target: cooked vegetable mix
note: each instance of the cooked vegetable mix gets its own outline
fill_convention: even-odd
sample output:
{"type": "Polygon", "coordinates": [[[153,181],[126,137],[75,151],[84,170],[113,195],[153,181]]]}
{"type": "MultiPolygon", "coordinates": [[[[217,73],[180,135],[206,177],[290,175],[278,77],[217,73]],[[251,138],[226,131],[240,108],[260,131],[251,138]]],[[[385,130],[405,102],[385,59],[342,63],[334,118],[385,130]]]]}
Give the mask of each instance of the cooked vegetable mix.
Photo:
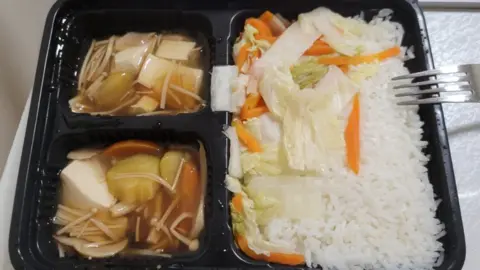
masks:
{"type": "Polygon", "coordinates": [[[137,33],[131,32],[121,36],[113,36],[107,40],[93,41],[83,63],[78,79],[78,94],[69,101],[73,113],[87,113],[101,115],[149,115],[159,113],[196,111],[205,103],[202,97],[204,70],[203,56],[204,48],[188,36],[176,34],[137,33]]]}
{"type": "Polygon", "coordinates": [[[368,23],[359,17],[347,18],[323,7],[298,16],[297,20],[290,21],[267,10],[259,16],[246,19],[243,30],[234,43],[233,56],[236,65],[223,69],[231,82],[230,111],[234,114],[231,126],[224,132],[230,141],[230,156],[226,186],[232,193],[230,209],[234,238],[239,251],[254,260],[287,265],[304,265],[326,269],[431,269],[436,261],[442,259],[442,248],[438,240],[443,231],[443,226],[435,217],[434,195],[427,180],[425,165],[428,159],[421,151],[425,144],[421,140],[421,122],[412,108],[396,107],[392,86],[388,85],[391,77],[406,73],[403,60],[406,49],[401,47],[403,30],[400,25],[389,20],[391,11],[383,10],[368,23]],[[233,79],[229,68],[237,68],[237,77],[233,79]]]}
{"type": "Polygon", "coordinates": [[[115,143],[105,149],[80,149],[68,153],[71,161],[60,175],[62,182],[62,196],[53,222],[59,226],[54,237],[62,249],[93,258],[108,257],[120,253],[125,254],[144,253],[150,255],[169,257],[177,253],[189,250],[193,251],[199,248],[198,235],[203,228],[203,200],[206,177],[204,165],[206,157],[202,145],[199,150],[187,147],[173,146],[166,148],[149,141],[129,140],[115,143]]]}

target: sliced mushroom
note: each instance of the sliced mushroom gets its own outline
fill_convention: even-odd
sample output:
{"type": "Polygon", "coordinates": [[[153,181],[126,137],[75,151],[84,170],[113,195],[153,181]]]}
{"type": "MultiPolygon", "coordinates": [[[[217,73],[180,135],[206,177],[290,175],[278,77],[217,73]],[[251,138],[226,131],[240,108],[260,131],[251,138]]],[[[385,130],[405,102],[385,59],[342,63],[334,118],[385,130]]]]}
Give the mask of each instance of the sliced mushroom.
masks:
{"type": "Polygon", "coordinates": [[[103,72],[105,71],[105,69],[110,62],[113,51],[113,49],[115,41],[115,36],[113,36],[109,39],[107,49],[105,55],[102,60],[102,61],[99,66],[95,71],[91,79],[94,80],[103,72]]]}
{"type": "Polygon", "coordinates": [[[67,154],[67,158],[71,160],[82,160],[89,159],[102,152],[102,150],[94,148],[84,148],[82,149],[73,150],[67,154]]]}
{"type": "Polygon", "coordinates": [[[113,256],[126,248],[128,241],[127,239],[111,244],[105,245],[96,246],[92,245],[87,241],[81,239],[65,237],[56,236],[55,239],[60,243],[64,245],[73,247],[76,251],[85,256],[92,258],[102,258],[109,257],[113,256]]]}
{"type": "Polygon", "coordinates": [[[96,95],[103,83],[108,74],[104,73],[103,73],[91,84],[90,85],[85,91],[86,96],[91,100],[95,100],[96,95]]]}
{"type": "Polygon", "coordinates": [[[191,240],[178,232],[176,228],[180,223],[182,221],[187,218],[193,218],[193,215],[190,213],[182,213],[172,224],[170,228],[171,233],[179,240],[188,247],[190,251],[194,251],[199,249],[199,243],[198,239],[195,239],[191,240]]]}
{"type": "Polygon", "coordinates": [[[201,193],[201,199],[199,205],[198,212],[197,210],[197,215],[194,221],[194,226],[191,231],[189,235],[191,239],[198,238],[198,236],[203,229],[205,220],[204,219],[204,201],[206,184],[208,172],[207,171],[206,152],[203,143],[199,141],[200,148],[199,149],[199,155],[201,188],[202,188],[201,193]]]}
{"type": "Polygon", "coordinates": [[[91,218],[99,210],[95,209],[91,209],[93,210],[89,213],[71,222],[59,230],[56,234],[59,235],[69,231],[70,229],[76,225],[81,223],[91,218]]]}
{"type": "Polygon", "coordinates": [[[103,46],[100,48],[95,52],[94,52],[90,62],[87,68],[86,77],[86,82],[90,82],[94,80],[93,77],[95,73],[100,65],[104,57],[107,50],[107,46],[103,46]]]}
{"type": "Polygon", "coordinates": [[[137,208],[137,207],[138,206],[134,205],[127,204],[120,202],[116,204],[111,208],[109,210],[113,218],[114,217],[118,217],[123,216],[131,212],[137,208]]]}
{"type": "Polygon", "coordinates": [[[114,51],[117,52],[133,47],[143,45],[145,44],[155,36],[155,33],[146,33],[130,32],[118,38],[116,42],[115,41],[114,51]]]}
{"type": "Polygon", "coordinates": [[[122,254],[129,255],[136,255],[151,256],[155,256],[167,258],[171,258],[172,256],[173,255],[159,252],[152,251],[147,249],[128,249],[124,251],[123,250],[122,254]]]}
{"type": "Polygon", "coordinates": [[[78,90],[81,91],[83,91],[85,82],[86,69],[95,46],[96,41],[94,39],[87,53],[81,68],[79,76],[78,90]]]}
{"type": "Polygon", "coordinates": [[[189,236],[191,239],[198,238],[198,236],[203,229],[204,227],[204,218],[203,195],[201,201],[202,202],[200,202],[196,217],[194,221],[194,226],[191,231],[189,235],[189,236]]]}
{"type": "Polygon", "coordinates": [[[134,96],[129,99],[128,99],[121,104],[115,108],[111,110],[107,111],[97,112],[91,112],[91,115],[111,115],[133,104],[140,99],[140,96],[136,95],[134,95],[134,96]]]}

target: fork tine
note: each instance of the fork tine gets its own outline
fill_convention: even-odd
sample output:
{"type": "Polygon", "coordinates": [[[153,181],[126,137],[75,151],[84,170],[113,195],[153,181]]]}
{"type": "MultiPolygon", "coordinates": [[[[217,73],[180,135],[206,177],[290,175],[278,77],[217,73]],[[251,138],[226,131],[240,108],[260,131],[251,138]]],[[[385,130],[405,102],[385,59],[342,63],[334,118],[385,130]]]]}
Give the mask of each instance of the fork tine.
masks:
{"type": "Polygon", "coordinates": [[[469,81],[467,76],[462,76],[460,77],[456,77],[434,80],[429,80],[420,82],[405,84],[394,86],[393,89],[398,89],[415,87],[431,85],[438,84],[452,83],[461,82],[465,82],[469,81]]]}
{"type": "Polygon", "coordinates": [[[405,101],[400,101],[396,103],[399,105],[423,105],[428,104],[449,103],[462,103],[470,101],[472,96],[471,94],[467,95],[459,95],[443,97],[436,97],[421,99],[417,99],[405,101]]]}
{"type": "Polygon", "coordinates": [[[460,73],[464,72],[464,67],[462,66],[452,66],[448,67],[443,67],[438,69],[422,71],[420,72],[412,73],[392,78],[393,81],[407,79],[414,79],[416,78],[428,76],[443,75],[451,74],[460,73]]]}
{"type": "Polygon", "coordinates": [[[431,89],[425,90],[418,90],[407,92],[395,94],[396,97],[400,97],[411,96],[427,94],[437,94],[441,92],[453,92],[468,91],[472,91],[470,85],[450,85],[448,86],[431,89]]]}

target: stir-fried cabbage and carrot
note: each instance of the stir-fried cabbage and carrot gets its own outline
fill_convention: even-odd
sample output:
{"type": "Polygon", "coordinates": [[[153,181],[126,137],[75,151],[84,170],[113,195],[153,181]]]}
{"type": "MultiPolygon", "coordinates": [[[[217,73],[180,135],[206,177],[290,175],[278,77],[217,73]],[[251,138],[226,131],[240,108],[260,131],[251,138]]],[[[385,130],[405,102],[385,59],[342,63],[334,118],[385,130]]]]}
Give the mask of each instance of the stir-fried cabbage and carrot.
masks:
{"type": "Polygon", "coordinates": [[[362,103],[362,94],[359,90],[362,81],[376,73],[382,61],[401,56],[400,41],[393,38],[388,42],[368,42],[374,35],[364,21],[352,18],[345,18],[325,8],[320,8],[299,16],[297,21],[288,21],[279,14],[266,11],[258,17],[248,18],[241,33],[234,44],[233,52],[238,74],[233,83],[231,100],[234,117],[232,125],[226,132],[231,142],[229,172],[227,179],[227,188],[234,193],[231,203],[233,226],[237,245],[246,255],[254,259],[290,265],[303,264],[305,260],[301,252],[293,247],[285,246],[267,241],[261,232],[261,228],[273,217],[282,215],[286,208],[273,195],[267,196],[248,187],[262,181],[262,177],[279,176],[319,176],[334,165],[342,164],[348,173],[361,174],[361,154],[360,138],[362,103]]]}

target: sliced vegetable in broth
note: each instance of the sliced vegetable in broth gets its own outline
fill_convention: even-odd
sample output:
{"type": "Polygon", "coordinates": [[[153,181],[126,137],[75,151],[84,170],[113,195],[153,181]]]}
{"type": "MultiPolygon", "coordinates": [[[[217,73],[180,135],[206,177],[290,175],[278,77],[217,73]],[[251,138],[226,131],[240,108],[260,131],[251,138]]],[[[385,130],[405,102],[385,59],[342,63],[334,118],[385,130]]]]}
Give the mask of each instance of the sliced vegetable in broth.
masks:
{"type": "Polygon", "coordinates": [[[163,112],[167,113],[196,111],[206,104],[202,97],[204,81],[204,45],[183,34],[163,34],[130,32],[122,36],[112,36],[108,40],[98,41],[93,41],[83,63],[78,80],[78,94],[68,102],[73,113],[88,113],[96,115],[150,115],[156,112],[163,112]]]}
{"type": "Polygon", "coordinates": [[[119,254],[155,255],[169,257],[178,252],[194,251],[199,248],[198,236],[204,225],[203,207],[206,177],[204,162],[205,153],[189,146],[177,146],[163,147],[152,142],[137,140],[129,140],[116,143],[104,149],[79,149],[71,152],[68,156],[74,158],[61,173],[62,187],[62,196],[53,223],[59,226],[55,233],[55,237],[62,251],[75,250],[78,254],[94,258],[107,257],[119,254]]]}

